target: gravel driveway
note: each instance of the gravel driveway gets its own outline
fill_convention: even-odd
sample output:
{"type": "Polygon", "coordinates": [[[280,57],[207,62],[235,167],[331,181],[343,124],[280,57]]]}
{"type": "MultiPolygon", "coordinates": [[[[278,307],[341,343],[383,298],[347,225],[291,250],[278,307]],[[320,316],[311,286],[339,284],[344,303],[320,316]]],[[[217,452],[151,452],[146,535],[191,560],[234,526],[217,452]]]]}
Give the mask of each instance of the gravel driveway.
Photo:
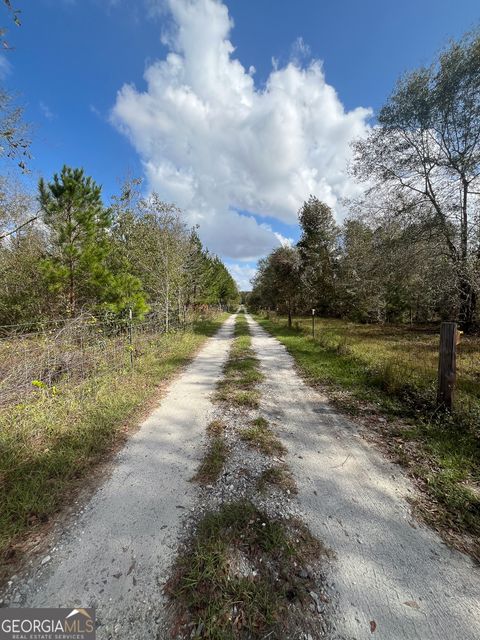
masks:
{"type": "MultiPolygon", "coordinates": [[[[480,636],[480,572],[468,557],[446,547],[436,534],[413,520],[407,499],[415,490],[399,467],[389,462],[371,445],[361,439],[356,425],[333,411],[322,396],[302,382],[286,349],[247,315],[253,337],[252,346],[257,353],[263,372],[261,411],[278,427],[278,434],[289,449],[287,460],[298,484],[300,513],[308,526],[336,555],[327,569],[329,585],[336,597],[332,633],[336,639],[428,640],[478,640],[480,636]]],[[[116,458],[113,473],[68,527],[49,554],[10,584],[5,597],[5,606],[95,606],[100,623],[98,640],[164,640],[169,636],[163,626],[163,602],[161,592],[181,534],[183,515],[195,505],[196,491],[190,480],[197,468],[206,427],[215,412],[210,397],[219,379],[233,334],[235,316],[231,317],[169,388],[158,409],[153,412],[116,458]]]]}

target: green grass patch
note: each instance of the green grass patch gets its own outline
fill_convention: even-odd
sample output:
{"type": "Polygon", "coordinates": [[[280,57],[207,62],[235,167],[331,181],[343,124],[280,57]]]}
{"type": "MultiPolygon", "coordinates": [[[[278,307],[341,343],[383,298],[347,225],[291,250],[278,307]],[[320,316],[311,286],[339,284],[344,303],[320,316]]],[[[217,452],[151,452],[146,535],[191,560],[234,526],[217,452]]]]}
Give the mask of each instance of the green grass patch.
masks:
{"type": "Polygon", "coordinates": [[[260,395],[255,386],[265,378],[259,369],[259,363],[251,347],[251,339],[246,318],[243,314],[239,314],[236,320],[234,338],[228,360],[224,369],[224,375],[217,388],[216,399],[234,405],[252,408],[258,407],[260,395]]]}
{"type": "Polygon", "coordinates": [[[251,426],[245,428],[240,431],[240,438],[254,448],[267,455],[275,455],[280,456],[286,453],[286,448],[272,431],[266,419],[260,417],[252,421],[251,426]]]}
{"type": "Polygon", "coordinates": [[[222,435],[214,435],[211,439],[204,457],[196,474],[193,479],[202,484],[212,484],[218,479],[221,473],[228,455],[228,448],[222,435]]]}
{"type": "MultiPolygon", "coordinates": [[[[311,383],[329,386],[334,390],[348,390],[347,394],[332,394],[340,408],[353,413],[363,408],[364,403],[390,418],[399,418],[408,424],[409,428],[387,433],[385,443],[421,482],[440,507],[435,514],[436,521],[461,534],[466,532],[475,542],[469,551],[480,558],[480,385],[478,366],[480,359],[480,338],[462,337],[458,357],[458,386],[455,409],[452,414],[437,411],[435,405],[438,348],[438,329],[355,324],[339,320],[317,318],[315,340],[311,336],[311,319],[298,318],[289,330],[285,319],[257,318],[261,325],[284,344],[292,355],[304,377],[311,383]]],[[[426,510],[424,515],[431,520],[426,510]]]]}
{"type": "Polygon", "coordinates": [[[178,626],[202,629],[198,636],[210,640],[232,640],[243,638],[258,640],[268,637],[280,637],[272,634],[284,632],[289,608],[293,603],[299,605],[308,600],[309,581],[298,577],[299,568],[305,563],[317,559],[324,551],[322,545],[316,541],[305,526],[297,522],[290,525],[271,519],[247,501],[226,504],[217,512],[208,513],[199,523],[194,536],[177,558],[172,576],[166,584],[165,591],[174,603],[178,626]]]}
{"type": "Polygon", "coordinates": [[[213,335],[227,316],[222,315],[214,319],[199,323],[190,331],[153,337],[136,360],[134,369],[98,375],[73,386],[63,384],[56,395],[42,394],[23,403],[3,410],[0,415],[0,562],[12,552],[6,553],[13,543],[32,528],[46,521],[71,497],[71,493],[97,462],[104,461],[125,435],[126,429],[137,421],[146,402],[158,393],[159,385],[172,377],[180,367],[188,362],[208,336],[213,335]]]}
{"type": "Polygon", "coordinates": [[[258,491],[265,492],[269,486],[275,486],[287,493],[293,494],[297,494],[298,490],[294,479],[290,471],[286,465],[279,465],[270,467],[263,471],[257,482],[258,491]]]}

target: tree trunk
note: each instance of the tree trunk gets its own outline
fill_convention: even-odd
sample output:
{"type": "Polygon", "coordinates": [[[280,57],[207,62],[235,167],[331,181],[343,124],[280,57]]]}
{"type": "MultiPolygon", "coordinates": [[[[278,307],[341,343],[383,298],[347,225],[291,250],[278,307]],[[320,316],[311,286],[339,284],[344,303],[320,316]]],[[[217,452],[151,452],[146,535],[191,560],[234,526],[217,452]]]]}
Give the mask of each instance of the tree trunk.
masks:
{"type": "Polygon", "coordinates": [[[288,310],[288,327],[291,328],[292,326],[292,315],[291,308],[289,305],[288,310]]]}
{"type": "Polygon", "coordinates": [[[468,212],[467,205],[469,184],[464,175],[462,173],[462,188],[460,238],[460,262],[461,268],[459,280],[460,302],[459,316],[462,329],[467,332],[471,330],[473,326],[476,307],[476,293],[468,274],[468,212]]]}

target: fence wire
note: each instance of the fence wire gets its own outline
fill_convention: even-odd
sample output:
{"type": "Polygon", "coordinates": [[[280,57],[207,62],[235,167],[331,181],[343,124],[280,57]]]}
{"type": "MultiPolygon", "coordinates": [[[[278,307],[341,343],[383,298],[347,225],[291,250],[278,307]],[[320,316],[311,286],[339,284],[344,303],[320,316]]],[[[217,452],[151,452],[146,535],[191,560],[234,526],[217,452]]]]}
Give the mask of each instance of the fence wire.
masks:
{"type": "MultiPolygon", "coordinates": [[[[21,402],[30,394],[43,390],[54,393],[57,386],[66,382],[78,382],[102,372],[120,370],[134,366],[135,359],[153,339],[165,332],[165,317],[156,313],[142,321],[109,318],[101,319],[88,315],[83,315],[73,319],[31,324],[0,326],[0,406],[21,402]]],[[[193,321],[183,314],[169,318],[169,330],[176,331],[185,329],[193,321]]]]}

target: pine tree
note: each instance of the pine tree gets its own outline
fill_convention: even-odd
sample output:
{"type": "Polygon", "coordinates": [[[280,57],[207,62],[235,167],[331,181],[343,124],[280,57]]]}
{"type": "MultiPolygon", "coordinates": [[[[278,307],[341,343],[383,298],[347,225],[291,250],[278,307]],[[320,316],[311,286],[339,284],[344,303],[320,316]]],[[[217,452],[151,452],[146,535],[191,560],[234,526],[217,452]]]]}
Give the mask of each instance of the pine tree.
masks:
{"type": "Polygon", "coordinates": [[[125,273],[113,273],[107,264],[112,245],[108,234],[112,221],[111,211],[103,206],[100,187],[89,177],[85,176],[83,169],[74,169],[64,166],[60,174],[55,174],[51,183],[47,183],[42,179],[39,184],[39,198],[44,222],[49,231],[50,245],[49,257],[43,261],[42,268],[51,291],[57,294],[61,311],[71,316],[85,308],[96,310],[103,308],[117,313],[127,306],[133,306],[136,313],[143,313],[146,309],[140,284],[136,278],[125,273]]]}
{"type": "Polygon", "coordinates": [[[332,312],[332,302],[335,298],[334,285],[336,260],[338,253],[338,242],[339,230],[335,222],[332,210],[324,203],[320,201],[314,196],[310,196],[299,211],[299,222],[302,229],[302,236],[297,244],[302,264],[302,277],[307,306],[315,307],[322,313],[332,312]]]}
{"type": "Polygon", "coordinates": [[[198,227],[191,229],[185,268],[186,306],[195,308],[198,303],[202,301],[203,294],[207,286],[208,258],[202,244],[197,231],[198,227]]]}

